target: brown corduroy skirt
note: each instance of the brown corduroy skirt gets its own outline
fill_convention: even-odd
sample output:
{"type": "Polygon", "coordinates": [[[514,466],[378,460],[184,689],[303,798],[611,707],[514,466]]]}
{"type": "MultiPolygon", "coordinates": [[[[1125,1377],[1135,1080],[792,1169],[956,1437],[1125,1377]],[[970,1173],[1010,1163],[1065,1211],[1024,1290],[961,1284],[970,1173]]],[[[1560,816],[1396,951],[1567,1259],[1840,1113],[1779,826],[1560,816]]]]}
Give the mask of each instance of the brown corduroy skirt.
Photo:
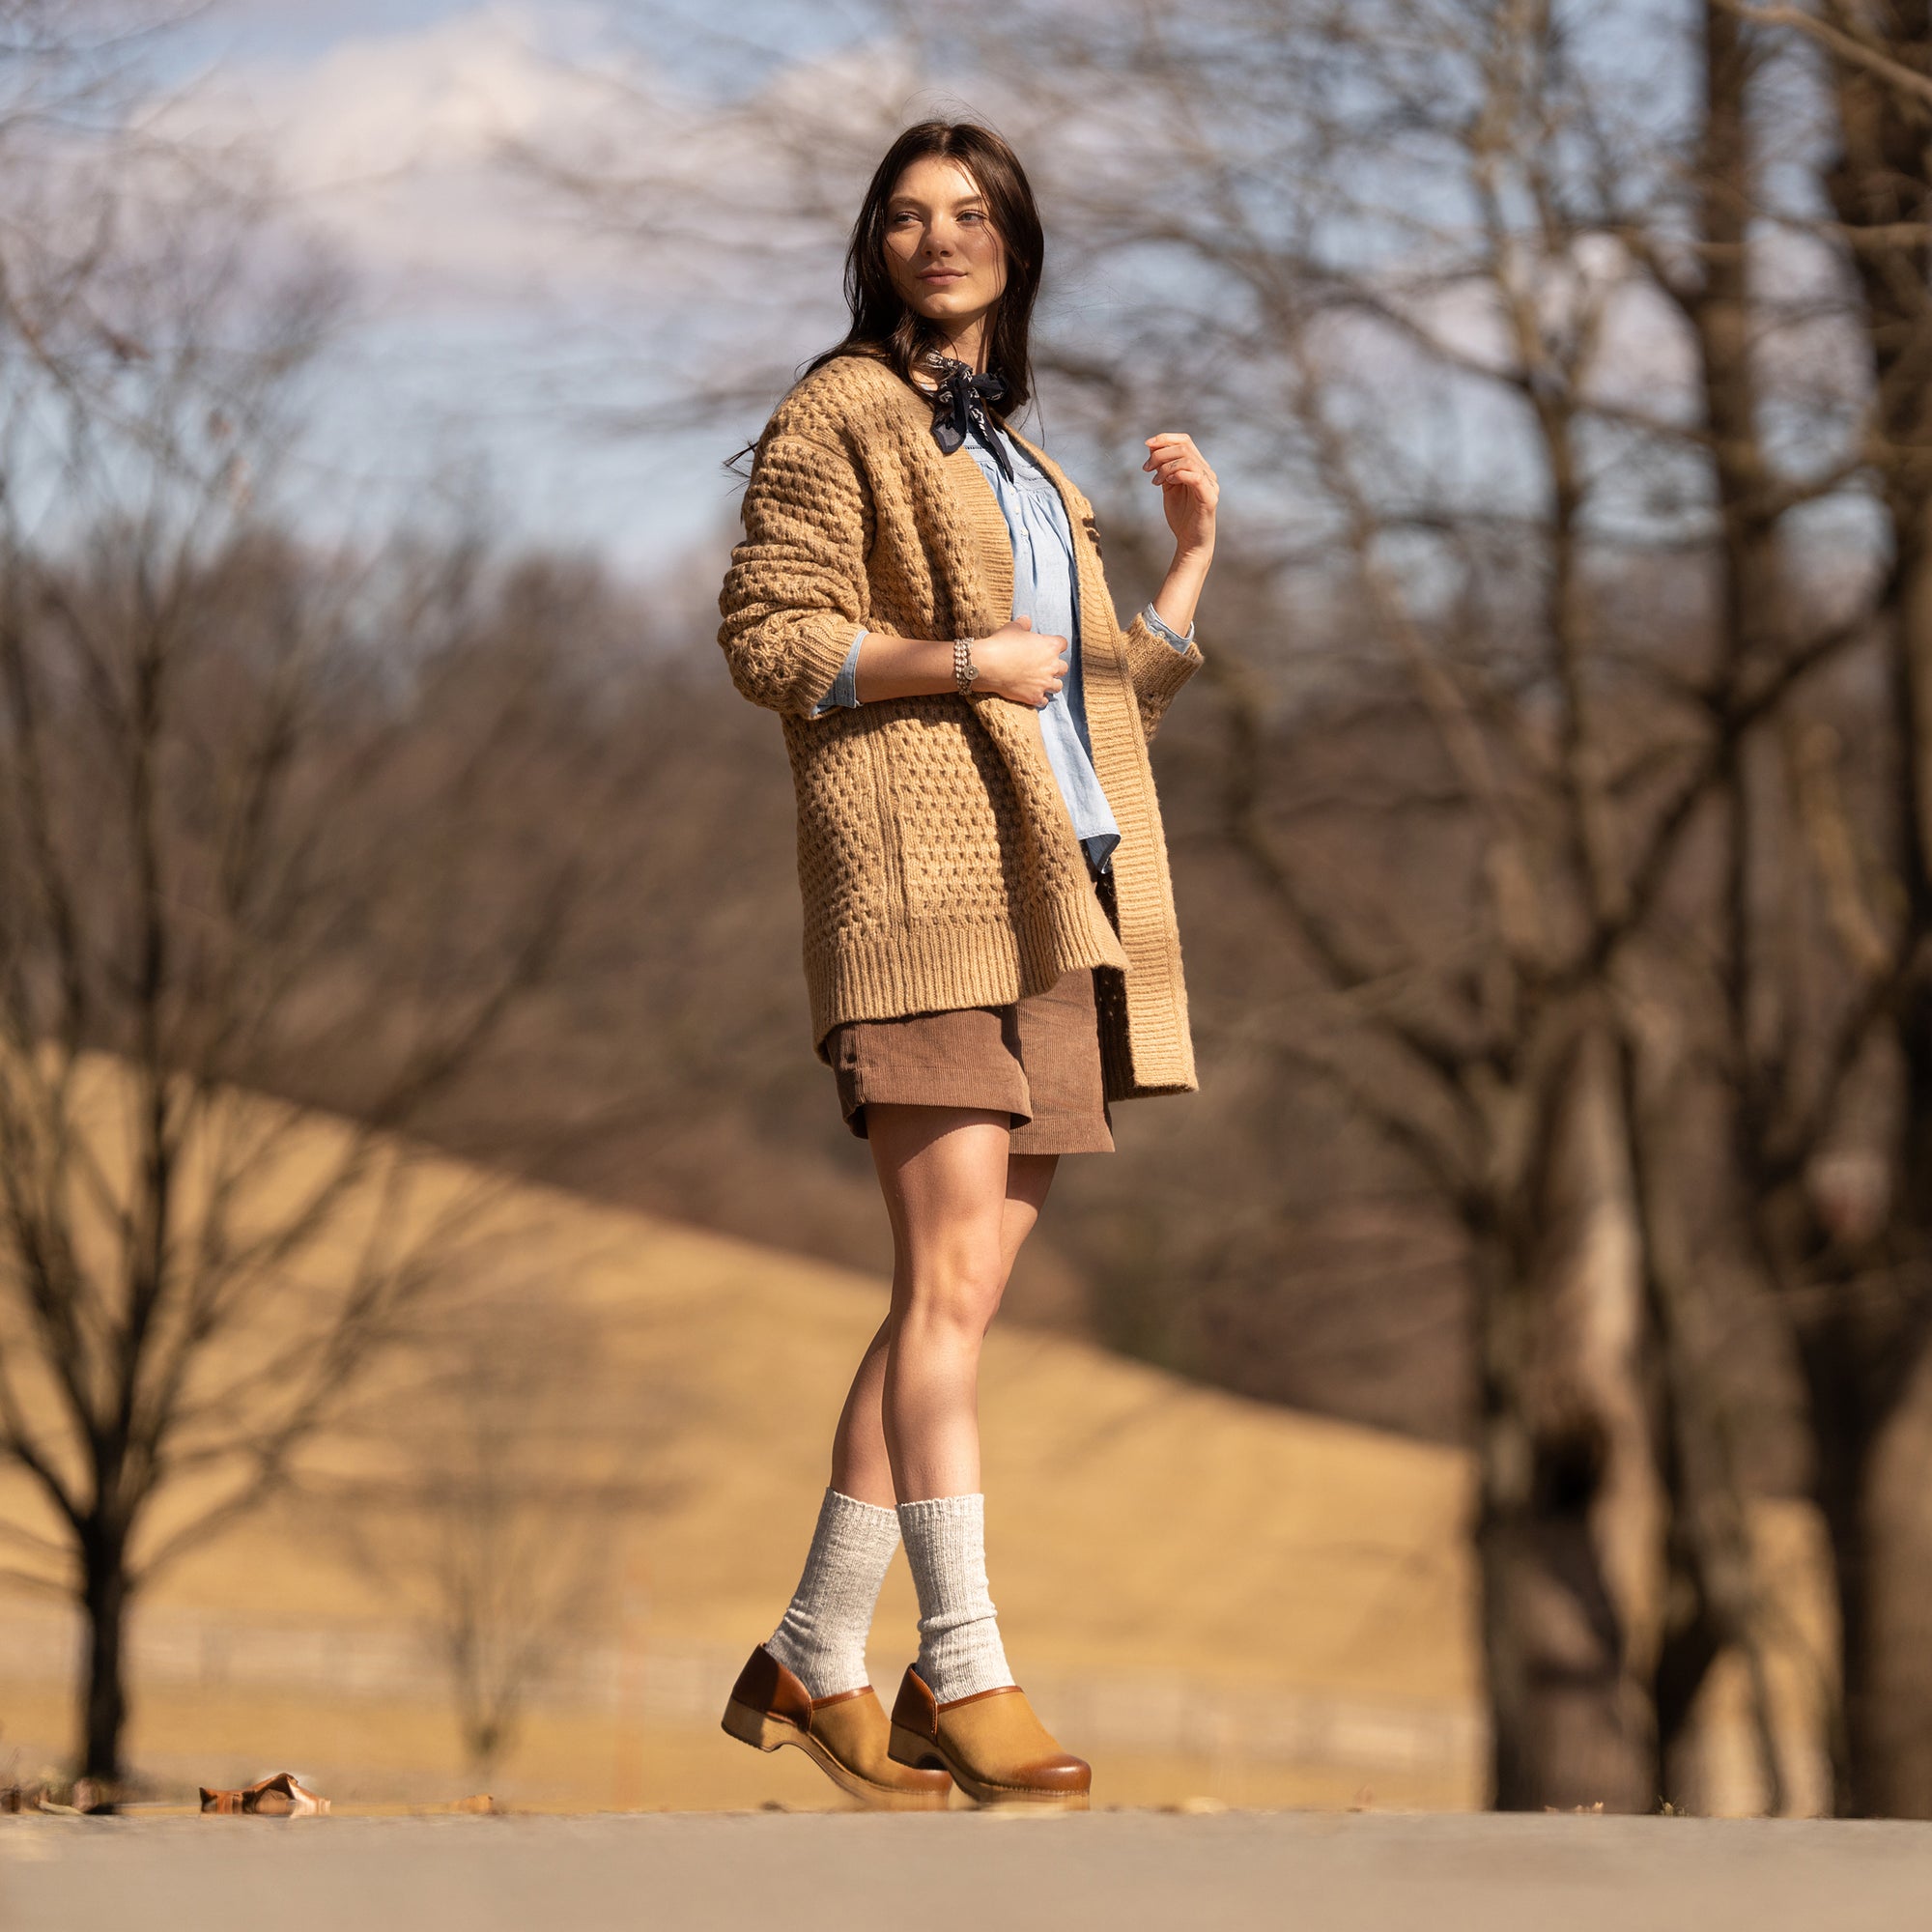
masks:
{"type": "Polygon", "coordinates": [[[842,1023],[827,1041],[845,1122],[856,1136],[867,1137],[867,1103],[933,1105],[1004,1111],[1011,1115],[1010,1153],[1114,1152],[1110,1114],[1104,1095],[1093,972],[1083,969],[1065,974],[1050,990],[1003,1007],[966,1009],[842,1023]]]}

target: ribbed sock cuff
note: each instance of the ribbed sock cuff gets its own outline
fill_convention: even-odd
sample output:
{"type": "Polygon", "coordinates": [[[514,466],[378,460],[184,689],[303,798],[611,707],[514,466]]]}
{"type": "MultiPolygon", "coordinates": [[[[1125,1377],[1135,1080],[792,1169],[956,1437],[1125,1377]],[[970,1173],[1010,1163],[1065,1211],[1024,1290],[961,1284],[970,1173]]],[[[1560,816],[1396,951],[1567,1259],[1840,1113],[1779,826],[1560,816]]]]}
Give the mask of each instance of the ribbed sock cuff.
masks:
{"type": "Polygon", "coordinates": [[[867,1503],[827,1487],[798,1588],[766,1648],[803,1682],[814,1699],[864,1687],[868,1681],[865,1649],[882,1583],[900,1537],[895,1510],[867,1503]]]}
{"type": "Polygon", "coordinates": [[[921,1608],[918,1671],[940,1703],[1011,1684],[985,1571],[982,1492],[899,1503],[896,1513],[921,1608]]]}

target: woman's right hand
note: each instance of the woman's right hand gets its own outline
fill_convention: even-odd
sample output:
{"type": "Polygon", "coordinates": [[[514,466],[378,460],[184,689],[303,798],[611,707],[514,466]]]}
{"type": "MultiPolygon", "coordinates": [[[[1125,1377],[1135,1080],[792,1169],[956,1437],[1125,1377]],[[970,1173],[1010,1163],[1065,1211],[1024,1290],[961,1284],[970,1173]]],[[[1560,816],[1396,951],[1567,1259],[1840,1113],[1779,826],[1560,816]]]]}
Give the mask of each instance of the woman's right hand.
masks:
{"type": "Polygon", "coordinates": [[[972,645],[972,658],[980,672],[973,689],[1038,709],[1043,708],[1051,696],[1063,689],[1069,666],[1069,640],[1064,637],[1033,631],[1031,617],[1020,616],[972,645]]]}

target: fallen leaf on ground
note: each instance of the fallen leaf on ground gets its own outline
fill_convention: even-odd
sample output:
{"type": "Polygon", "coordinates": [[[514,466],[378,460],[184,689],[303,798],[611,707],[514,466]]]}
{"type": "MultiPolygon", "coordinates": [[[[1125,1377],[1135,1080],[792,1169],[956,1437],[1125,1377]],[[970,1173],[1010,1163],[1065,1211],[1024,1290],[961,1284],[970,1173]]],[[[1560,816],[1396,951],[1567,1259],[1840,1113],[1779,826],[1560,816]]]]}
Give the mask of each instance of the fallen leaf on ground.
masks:
{"type": "Polygon", "coordinates": [[[223,1815],[298,1816],[326,1815],[329,1808],[328,1801],[303,1788],[291,1773],[281,1773],[238,1790],[220,1790],[200,1787],[201,1810],[205,1813],[223,1815]]]}

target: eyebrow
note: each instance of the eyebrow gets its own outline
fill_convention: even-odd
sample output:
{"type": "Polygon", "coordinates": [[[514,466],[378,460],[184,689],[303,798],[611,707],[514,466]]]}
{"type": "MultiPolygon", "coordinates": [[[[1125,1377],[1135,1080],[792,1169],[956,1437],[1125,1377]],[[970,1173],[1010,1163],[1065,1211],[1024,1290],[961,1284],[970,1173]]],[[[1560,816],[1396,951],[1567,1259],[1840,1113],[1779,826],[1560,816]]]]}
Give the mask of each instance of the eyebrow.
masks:
{"type": "MultiPolygon", "coordinates": [[[[899,208],[923,209],[928,205],[917,197],[906,194],[895,194],[889,198],[886,206],[889,211],[899,208]]],[[[948,205],[956,209],[976,204],[986,204],[987,197],[981,192],[977,191],[957,198],[948,205]]]]}

